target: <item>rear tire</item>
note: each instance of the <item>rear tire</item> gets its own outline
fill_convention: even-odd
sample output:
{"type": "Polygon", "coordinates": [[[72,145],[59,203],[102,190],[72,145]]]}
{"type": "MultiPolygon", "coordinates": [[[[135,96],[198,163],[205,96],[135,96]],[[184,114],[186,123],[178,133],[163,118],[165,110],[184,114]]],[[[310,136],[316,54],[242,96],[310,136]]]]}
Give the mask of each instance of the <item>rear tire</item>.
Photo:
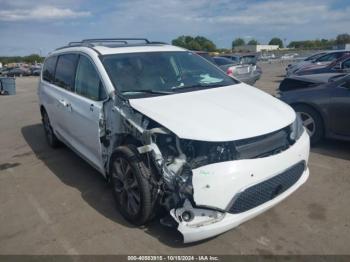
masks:
{"type": "Polygon", "coordinates": [[[53,130],[47,113],[45,110],[42,110],[42,119],[45,135],[48,143],[50,147],[55,148],[57,148],[58,147],[60,143],[53,130]]]}
{"type": "Polygon", "coordinates": [[[317,111],[310,107],[306,105],[297,105],[293,107],[296,112],[301,118],[303,122],[303,124],[310,137],[310,141],[312,145],[316,144],[317,143],[323,138],[324,134],[324,128],[323,121],[320,115],[317,111]]]}
{"type": "Polygon", "coordinates": [[[121,146],[117,148],[111,160],[111,164],[110,173],[113,192],[117,207],[122,216],[131,223],[138,226],[146,224],[152,217],[153,212],[152,197],[152,187],[149,181],[151,174],[149,169],[144,164],[134,146],[129,145],[127,146],[121,146]]]}

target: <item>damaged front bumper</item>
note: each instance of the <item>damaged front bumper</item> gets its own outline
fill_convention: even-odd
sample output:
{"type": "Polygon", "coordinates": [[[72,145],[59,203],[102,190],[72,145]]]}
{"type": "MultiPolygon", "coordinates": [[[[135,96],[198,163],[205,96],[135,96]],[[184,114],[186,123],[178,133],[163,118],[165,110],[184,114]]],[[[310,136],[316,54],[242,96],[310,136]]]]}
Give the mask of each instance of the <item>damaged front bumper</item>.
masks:
{"type": "MultiPolygon", "coordinates": [[[[287,150],[275,155],[269,157],[246,160],[231,161],[213,164],[201,167],[197,169],[193,170],[193,177],[194,201],[197,207],[193,207],[189,201],[185,201],[183,207],[171,210],[170,213],[178,224],[178,230],[182,233],[185,243],[194,242],[215,236],[231,229],[273,207],[298,189],[307,179],[309,175],[307,164],[309,153],[309,138],[305,131],[296,143],[287,150]],[[268,200],[252,208],[237,212],[232,208],[241,194],[248,191],[256,185],[262,185],[268,192],[272,194],[268,200]],[[280,179],[275,179],[281,174],[287,173],[286,179],[291,179],[289,169],[301,163],[303,164],[302,169],[299,169],[297,179],[290,184],[290,180],[283,184],[280,179]],[[266,181],[275,181],[272,187],[270,183],[266,185],[266,181]],[[184,214],[188,219],[184,220],[184,214]]],[[[260,194],[259,190],[251,195],[260,194]]],[[[242,208],[242,202],[239,206],[242,208]]]]}

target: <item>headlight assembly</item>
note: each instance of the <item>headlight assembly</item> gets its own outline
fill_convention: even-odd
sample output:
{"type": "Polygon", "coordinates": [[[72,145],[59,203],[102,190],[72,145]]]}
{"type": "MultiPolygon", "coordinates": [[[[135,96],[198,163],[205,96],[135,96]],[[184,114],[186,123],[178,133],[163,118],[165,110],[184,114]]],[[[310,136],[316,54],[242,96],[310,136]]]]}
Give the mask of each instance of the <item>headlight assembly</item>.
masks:
{"type": "Polygon", "coordinates": [[[303,133],[304,129],[303,125],[302,120],[298,114],[296,114],[296,118],[292,125],[291,124],[291,129],[290,138],[291,140],[296,141],[300,138],[303,133]]]}

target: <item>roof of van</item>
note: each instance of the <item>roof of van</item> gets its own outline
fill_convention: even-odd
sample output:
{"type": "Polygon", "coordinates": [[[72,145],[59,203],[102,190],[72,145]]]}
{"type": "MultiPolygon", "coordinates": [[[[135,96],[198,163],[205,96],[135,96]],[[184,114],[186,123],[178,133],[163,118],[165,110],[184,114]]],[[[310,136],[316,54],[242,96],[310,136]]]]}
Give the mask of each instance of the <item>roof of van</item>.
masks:
{"type": "Polygon", "coordinates": [[[102,55],[125,53],[148,52],[156,52],[179,51],[185,51],[185,49],[171,45],[161,42],[154,42],[144,38],[102,38],[98,39],[85,39],[78,42],[71,42],[67,45],[56,49],[53,53],[56,51],[62,52],[62,50],[67,51],[74,51],[83,49],[88,48],[97,52],[102,55]]]}
{"type": "Polygon", "coordinates": [[[115,54],[124,53],[129,53],[150,52],[158,52],[179,51],[185,51],[185,49],[170,45],[156,44],[149,44],[145,45],[137,45],[131,46],[133,45],[125,46],[112,47],[104,46],[97,46],[99,45],[94,46],[94,49],[103,55],[115,54]]]}

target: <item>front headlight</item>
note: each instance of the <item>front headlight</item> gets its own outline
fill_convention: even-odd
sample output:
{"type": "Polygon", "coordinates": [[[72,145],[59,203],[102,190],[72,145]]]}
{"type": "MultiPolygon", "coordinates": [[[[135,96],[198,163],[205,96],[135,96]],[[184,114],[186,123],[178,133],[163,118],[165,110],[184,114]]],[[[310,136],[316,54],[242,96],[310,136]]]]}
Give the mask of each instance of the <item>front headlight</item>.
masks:
{"type": "Polygon", "coordinates": [[[303,133],[304,129],[303,125],[302,120],[298,114],[296,114],[296,118],[292,125],[291,124],[291,129],[290,138],[291,140],[296,141],[300,138],[303,133]]]}

